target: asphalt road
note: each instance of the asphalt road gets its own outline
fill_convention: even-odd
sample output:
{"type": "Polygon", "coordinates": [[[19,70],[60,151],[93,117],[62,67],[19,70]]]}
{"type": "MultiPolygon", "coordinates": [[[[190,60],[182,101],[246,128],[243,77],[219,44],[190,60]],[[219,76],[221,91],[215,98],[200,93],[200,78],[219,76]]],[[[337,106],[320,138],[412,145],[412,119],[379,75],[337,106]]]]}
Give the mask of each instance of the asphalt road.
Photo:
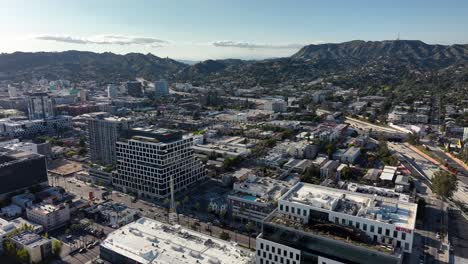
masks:
{"type": "MultiPolygon", "coordinates": [[[[168,222],[167,209],[149,202],[139,199],[134,202],[131,196],[117,191],[111,191],[108,197],[114,201],[124,204],[130,208],[133,208],[139,210],[141,216],[143,216],[163,222],[168,222]]],[[[248,236],[225,229],[208,223],[202,222],[200,220],[179,214],[180,225],[190,228],[195,223],[199,223],[201,228],[197,229],[201,232],[215,237],[219,237],[223,231],[229,233],[231,240],[245,247],[249,247],[249,240],[248,236]]],[[[93,192],[94,197],[99,198],[104,191],[100,187],[91,185],[75,179],[73,178],[60,178],[58,179],[48,180],[55,185],[62,187],[69,192],[76,195],[79,198],[88,199],[89,195],[89,192],[93,192]]],[[[255,238],[251,237],[250,240],[250,244],[251,248],[255,248],[255,238]]],[[[102,200],[97,199],[97,203],[102,200]]]]}
{"type": "MultiPolygon", "coordinates": [[[[449,255],[447,242],[442,237],[438,237],[437,233],[443,234],[444,229],[443,227],[448,225],[447,212],[447,204],[438,199],[436,195],[432,193],[431,189],[425,184],[423,179],[416,177],[415,187],[420,195],[426,200],[427,204],[425,210],[423,225],[416,230],[416,232],[419,236],[416,247],[418,248],[416,252],[424,252],[425,258],[425,263],[446,263],[449,255]]],[[[411,165],[416,166],[418,170],[424,173],[427,179],[431,179],[434,173],[439,170],[439,168],[419,154],[403,144],[389,142],[389,148],[394,151],[404,155],[412,160],[411,165]]],[[[413,262],[418,261],[418,259],[414,259],[413,262]]]]}

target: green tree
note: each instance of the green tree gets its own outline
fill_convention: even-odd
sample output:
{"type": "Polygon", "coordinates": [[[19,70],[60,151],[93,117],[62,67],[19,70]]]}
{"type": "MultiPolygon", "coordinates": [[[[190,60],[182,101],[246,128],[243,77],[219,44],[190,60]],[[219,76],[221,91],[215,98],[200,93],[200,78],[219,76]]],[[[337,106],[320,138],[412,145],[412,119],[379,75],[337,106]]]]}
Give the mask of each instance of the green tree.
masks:
{"type": "Polygon", "coordinates": [[[220,239],[226,240],[230,240],[230,236],[229,233],[228,233],[224,231],[220,234],[220,239]]]}
{"type": "Polygon", "coordinates": [[[316,166],[313,165],[308,168],[307,168],[305,172],[301,175],[300,180],[303,182],[309,183],[316,184],[320,182],[320,169],[316,166]]]}
{"type": "Polygon", "coordinates": [[[182,201],[183,207],[185,208],[187,204],[190,200],[189,196],[185,196],[182,201]]]}
{"type": "Polygon", "coordinates": [[[45,232],[44,234],[44,238],[49,239],[49,235],[48,232],[45,232]]]}
{"type": "Polygon", "coordinates": [[[79,141],[79,145],[82,149],[83,148],[86,146],[86,137],[82,136],[83,137],[80,137],[79,141]]]}
{"type": "Polygon", "coordinates": [[[52,252],[55,256],[59,256],[61,252],[62,248],[62,245],[61,241],[57,240],[53,240],[52,245],[52,252]]]}
{"type": "Polygon", "coordinates": [[[16,256],[18,260],[22,263],[29,263],[30,257],[30,256],[27,250],[25,249],[21,249],[16,251],[16,256]]]}
{"type": "Polygon", "coordinates": [[[325,145],[325,150],[329,158],[331,158],[333,153],[335,152],[335,145],[331,143],[329,143],[325,145]]]}
{"type": "Polygon", "coordinates": [[[414,133],[408,133],[407,136],[407,142],[413,145],[419,145],[420,143],[419,137],[414,133]]]}
{"type": "Polygon", "coordinates": [[[438,170],[434,175],[432,182],[433,191],[441,197],[450,198],[452,197],[454,192],[456,191],[458,186],[458,182],[456,176],[452,174],[442,170],[438,170]]]}

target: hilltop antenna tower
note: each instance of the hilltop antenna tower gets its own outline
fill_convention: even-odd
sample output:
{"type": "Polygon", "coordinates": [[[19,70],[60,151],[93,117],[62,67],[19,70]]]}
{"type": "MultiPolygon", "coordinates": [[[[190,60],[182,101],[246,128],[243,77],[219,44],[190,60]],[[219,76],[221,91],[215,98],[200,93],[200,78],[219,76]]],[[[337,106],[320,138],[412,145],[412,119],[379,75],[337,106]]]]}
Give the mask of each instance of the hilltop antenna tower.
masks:
{"type": "Polygon", "coordinates": [[[397,38],[396,40],[399,41],[400,39],[400,33],[398,31],[397,38]]]}

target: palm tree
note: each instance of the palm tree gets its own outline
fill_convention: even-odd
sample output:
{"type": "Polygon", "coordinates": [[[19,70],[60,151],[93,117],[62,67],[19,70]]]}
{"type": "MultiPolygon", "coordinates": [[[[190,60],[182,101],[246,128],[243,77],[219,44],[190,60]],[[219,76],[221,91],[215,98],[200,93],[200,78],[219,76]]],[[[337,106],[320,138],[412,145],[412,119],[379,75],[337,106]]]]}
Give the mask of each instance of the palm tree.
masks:
{"type": "Polygon", "coordinates": [[[189,196],[185,196],[182,201],[184,209],[186,209],[186,205],[190,200],[189,196]]]}
{"type": "Polygon", "coordinates": [[[248,246],[250,250],[251,246],[250,234],[252,227],[253,229],[253,225],[251,221],[250,221],[245,225],[246,231],[247,229],[248,238],[249,246],[248,246]]]}

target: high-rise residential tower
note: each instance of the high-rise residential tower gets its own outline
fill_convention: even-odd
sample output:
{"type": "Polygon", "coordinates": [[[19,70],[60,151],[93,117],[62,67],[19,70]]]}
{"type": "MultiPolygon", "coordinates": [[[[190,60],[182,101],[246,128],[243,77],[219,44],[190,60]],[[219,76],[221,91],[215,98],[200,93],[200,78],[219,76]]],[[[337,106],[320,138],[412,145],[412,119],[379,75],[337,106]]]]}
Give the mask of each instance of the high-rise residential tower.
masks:
{"type": "Polygon", "coordinates": [[[52,100],[48,94],[43,92],[36,92],[27,94],[28,110],[29,120],[39,119],[48,119],[54,117],[54,111],[53,104],[52,100]]]}
{"type": "Polygon", "coordinates": [[[169,95],[169,90],[167,81],[163,80],[159,80],[161,81],[157,81],[154,83],[155,89],[155,96],[156,98],[160,97],[164,97],[169,95]]]}
{"type": "Polygon", "coordinates": [[[110,117],[99,116],[95,118],[88,120],[88,137],[89,149],[90,157],[91,161],[101,164],[106,165],[111,165],[115,164],[116,159],[116,155],[115,146],[120,134],[124,129],[128,129],[128,120],[124,118],[110,117]]]}

